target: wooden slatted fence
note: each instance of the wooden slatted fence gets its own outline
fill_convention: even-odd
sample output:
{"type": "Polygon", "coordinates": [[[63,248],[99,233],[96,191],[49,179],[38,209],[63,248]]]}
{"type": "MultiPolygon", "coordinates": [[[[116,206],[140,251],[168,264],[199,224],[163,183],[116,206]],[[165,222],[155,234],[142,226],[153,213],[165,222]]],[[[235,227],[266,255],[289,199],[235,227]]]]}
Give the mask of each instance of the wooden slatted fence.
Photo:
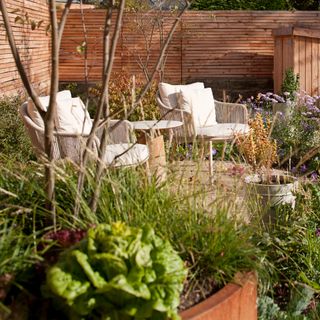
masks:
{"type": "MultiPolygon", "coordinates": [[[[8,10],[12,24],[16,41],[24,64],[28,75],[31,81],[39,93],[46,93],[48,89],[50,77],[50,36],[46,34],[46,28],[49,22],[49,14],[47,4],[47,0],[6,0],[8,10]],[[23,25],[21,19],[20,22],[15,22],[17,15],[22,17],[28,12],[29,19],[38,22],[43,21],[40,27],[32,31],[30,25],[23,25]],[[12,13],[15,9],[20,11],[12,13]]],[[[2,21],[2,16],[0,13],[0,96],[19,94],[24,94],[24,89],[13,59],[2,21]]]]}
{"type": "MultiPolygon", "coordinates": [[[[183,83],[201,80],[220,92],[223,88],[244,93],[266,89],[272,90],[274,47],[273,29],[288,25],[304,27],[320,27],[320,12],[312,11],[297,11],[293,12],[281,11],[188,11],[183,17],[180,24],[170,45],[164,71],[164,80],[173,83],[183,83]]],[[[146,60],[146,47],[152,29],[151,16],[146,14],[142,18],[133,13],[126,13],[121,34],[121,38],[118,45],[114,71],[144,76],[140,65],[146,60]],[[140,27],[144,20],[145,28],[140,27]]],[[[76,48],[84,41],[84,36],[81,23],[81,11],[76,9],[71,11],[66,27],[63,38],[60,69],[61,75],[61,81],[84,81],[84,63],[83,56],[77,52],[76,48]]],[[[104,17],[103,10],[89,10],[84,10],[84,19],[88,33],[88,60],[89,80],[94,82],[101,80],[102,52],[102,28],[104,17]]],[[[154,34],[151,44],[149,63],[150,67],[155,61],[159,53],[160,39],[158,35],[154,34]]],[[[163,21],[163,30],[165,35],[174,19],[171,13],[165,13],[163,21]]]]}
{"type": "MultiPolygon", "coordinates": [[[[293,12],[277,11],[189,11],[183,17],[169,47],[164,70],[163,80],[174,83],[182,83],[202,80],[220,94],[223,88],[232,91],[246,93],[272,88],[274,49],[273,29],[289,25],[304,27],[320,28],[320,13],[315,11],[297,11],[293,12]]],[[[149,37],[155,20],[163,26],[159,29],[166,35],[174,19],[173,13],[165,13],[163,20],[143,13],[138,14],[126,13],[116,54],[114,71],[143,76],[141,65],[148,61],[148,73],[150,74],[159,54],[159,50],[162,39],[156,26],[151,42],[149,37]],[[149,43],[149,55],[145,52],[149,43]]],[[[40,91],[44,92],[48,89],[50,70],[50,41],[44,30],[48,21],[47,0],[7,0],[9,11],[19,7],[28,12],[31,18],[45,21],[39,30],[29,31],[18,24],[14,25],[15,35],[31,78],[40,91]]],[[[66,26],[61,47],[60,62],[60,81],[69,82],[84,81],[84,57],[77,49],[85,40],[81,18],[81,10],[72,8],[66,26]]],[[[85,9],[83,17],[87,32],[88,62],[89,80],[95,82],[101,81],[102,55],[102,28],[104,20],[104,10],[85,9]]],[[[0,95],[8,94],[21,90],[22,86],[14,64],[1,21],[0,14],[0,95]]],[[[301,58],[309,59],[310,52],[301,50],[301,58]]],[[[320,72],[313,72],[314,77],[320,72]]],[[[11,15],[13,20],[17,13],[11,15]]]]}

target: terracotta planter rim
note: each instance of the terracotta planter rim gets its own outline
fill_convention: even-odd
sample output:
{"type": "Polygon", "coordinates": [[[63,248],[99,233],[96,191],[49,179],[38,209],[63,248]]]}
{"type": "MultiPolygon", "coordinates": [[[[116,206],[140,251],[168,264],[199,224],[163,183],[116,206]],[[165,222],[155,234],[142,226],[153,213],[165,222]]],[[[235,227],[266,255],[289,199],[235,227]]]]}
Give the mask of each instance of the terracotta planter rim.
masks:
{"type": "MultiPolygon", "coordinates": [[[[235,296],[239,296],[244,287],[249,285],[253,286],[257,286],[257,276],[255,272],[249,272],[247,273],[243,273],[239,276],[232,282],[229,283],[217,292],[205,300],[188,309],[181,312],[180,315],[182,320],[203,319],[211,319],[210,314],[214,309],[219,308],[220,305],[230,300],[234,299],[235,296]]],[[[226,317],[225,319],[230,319],[226,317]]]]}

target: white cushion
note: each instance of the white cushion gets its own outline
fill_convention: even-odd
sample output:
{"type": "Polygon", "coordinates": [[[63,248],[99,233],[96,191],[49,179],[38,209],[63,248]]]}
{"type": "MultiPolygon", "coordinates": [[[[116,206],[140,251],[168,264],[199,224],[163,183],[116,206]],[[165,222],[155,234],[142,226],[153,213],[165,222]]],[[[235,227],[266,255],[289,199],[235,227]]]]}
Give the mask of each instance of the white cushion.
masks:
{"type": "Polygon", "coordinates": [[[178,104],[177,95],[179,93],[182,91],[187,91],[199,89],[203,89],[204,87],[204,83],[200,82],[198,82],[186,85],[173,85],[166,83],[162,82],[160,83],[159,84],[159,91],[162,102],[168,107],[171,108],[176,108],[178,104]]]}
{"type": "MultiPolygon", "coordinates": [[[[31,99],[29,97],[27,107],[27,112],[32,121],[38,126],[44,129],[44,123],[42,118],[31,99]]],[[[42,110],[46,112],[47,108],[46,106],[49,104],[49,98],[47,97],[39,97],[40,102],[42,106],[42,110]]]]}
{"type": "Polygon", "coordinates": [[[85,107],[85,106],[79,97],[75,98],[61,100],[58,100],[57,107],[58,122],[56,125],[57,132],[61,132],[73,134],[83,134],[87,135],[90,133],[92,126],[92,122],[90,116],[85,107]]]}
{"type": "Polygon", "coordinates": [[[133,146],[129,144],[113,144],[108,146],[107,144],[105,157],[104,161],[107,165],[118,166],[125,166],[136,165],[144,162],[148,159],[149,155],[148,146],[141,144],[136,144],[133,146]],[[116,156],[121,154],[125,153],[119,157],[115,159],[116,156]]]}
{"type": "MultiPolygon", "coordinates": [[[[44,125],[43,120],[30,97],[28,100],[27,110],[28,114],[35,124],[44,129],[44,125]]],[[[69,90],[62,90],[64,91],[57,92],[57,101],[61,100],[70,99],[72,98],[71,93],[69,90]]],[[[50,96],[41,96],[43,97],[39,97],[40,102],[42,107],[40,108],[45,112],[46,112],[48,108],[49,104],[50,96]]]]}
{"type": "Polygon", "coordinates": [[[191,109],[192,116],[193,122],[195,129],[202,127],[214,125],[217,123],[216,118],[214,99],[211,88],[205,88],[205,89],[185,91],[181,91],[179,95],[179,100],[181,104],[181,108],[185,110],[191,109]]]}
{"type": "Polygon", "coordinates": [[[197,133],[197,135],[202,137],[214,140],[219,140],[223,141],[224,140],[233,139],[236,134],[245,134],[249,133],[250,129],[249,125],[245,124],[235,123],[218,123],[216,124],[211,126],[198,128],[197,133]]]}
{"type": "MultiPolygon", "coordinates": [[[[187,112],[190,114],[192,114],[192,94],[186,93],[184,95],[183,91],[179,91],[181,92],[177,93],[178,108],[187,112]]],[[[194,91],[190,91],[191,93],[194,91]]]]}
{"type": "Polygon", "coordinates": [[[72,96],[70,90],[65,90],[57,92],[57,100],[69,99],[73,97],[72,96]]]}

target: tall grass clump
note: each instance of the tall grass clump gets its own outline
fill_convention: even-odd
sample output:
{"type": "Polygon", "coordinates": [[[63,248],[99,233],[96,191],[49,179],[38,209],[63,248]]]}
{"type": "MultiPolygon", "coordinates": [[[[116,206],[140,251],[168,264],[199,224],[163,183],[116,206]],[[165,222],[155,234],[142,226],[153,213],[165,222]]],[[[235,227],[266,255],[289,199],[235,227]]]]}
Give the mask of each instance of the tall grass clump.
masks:
{"type": "Polygon", "coordinates": [[[0,154],[6,155],[12,159],[22,162],[26,162],[31,159],[35,159],[32,148],[30,140],[26,134],[24,126],[21,119],[20,120],[18,109],[23,102],[19,96],[14,96],[12,97],[4,97],[0,99],[0,154]]]}
{"type": "MultiPolygon", "coordinates": [[[[57,213],[57,229],[85,230],[92,226],[102,223],[111,223],[117,221],[125,222],[131,226],[151,225],[163,239],[168,239],[186,262],[195,278],[205,276],[214,278],[217,284],[222,285],[232,279],[236,272],[257,269],[260,262],[260,252],[251,242],[252,233],[249,226],[244,223],[231,210],[235,200],[227,195],[225,201],[212,201],[208,206],[198,199],[205,196],[197,191],[185,193],[179,191],[169,176],[167,181],[160,185],[154,180],[150,182],[143,168],[130,169],[108,170],[103,178],[101,195],[96,213],[91,212],[88,205],[90,192],[94,186],[94,181],[89,167],[87,171],[89,183],[81,203],[81,210],[78,217],[73,216],[73,208],[76,191],[77,171],[73,164],[65,162],[56,167],[57,179],[56,197],[57,213]]],[[[20,210],[22,217],[27,211],[29,233],[35,227],[38,232],[46,227],[45,220],[47,213],[45,207],[45,196],[40,187],[43,178],[39,165],[35,164],[32,170],[28,167],[20,168],[19,174],[13,163],[11,168],[6,169],[0,168],[0,186],[5,192],[0,199],[3,210],[12,214],[20,210]]]]}
{"type": "Polygon", "coordinates": [[[19,291],[23,290],[24,284],[23,284],[26,280],[27,271],[34,267],[37,264],[43,261],[42,252],[37,252],[37,248],[39,241],[41,235],[37,232],[25,232],[22,220],[15,216],[6,215],[5,211],[1,207],[0,212],[0,319],[11,319],[12,313],[11,309],[9,305],[12,301],[9,292],[19,291]]]}

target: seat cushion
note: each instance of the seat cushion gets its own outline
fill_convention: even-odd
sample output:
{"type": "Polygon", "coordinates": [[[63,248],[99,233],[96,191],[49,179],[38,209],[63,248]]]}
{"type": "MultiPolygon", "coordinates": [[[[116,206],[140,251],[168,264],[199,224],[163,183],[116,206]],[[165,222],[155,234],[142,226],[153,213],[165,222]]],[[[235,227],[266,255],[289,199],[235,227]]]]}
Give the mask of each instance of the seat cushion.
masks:
{"type": "Polygon", "coordinates": [[[216,118],[215,106],[214,99],[211,88],[206,88],[204,89],[193,90],[187,91],[181,91],[179,94],[179,101],[182,109],[186,110],[190,109],[192,114],[193,124],[197,132],[197,128],[214,125],[217,123],[216,118]]]}
{"type": "Polygon", "coordinates": [[[171,108],[176,108],[178,105],[177,94],[181,92],[182,91],[188,91],[192,90],[203,89],[204,87],[204,83],[200,82],[184,85],[173,85],[166,83],[163,82],[159,83],[159,91],[162,102],[168,107],[171,108]]]}
{"type": "Polygon", "coordinates": [[[114,167],[123,166],[131,166],[139,164],[144,162],[149,159],[149,155],[148,146],[141,144],[136,144],[132,146],[132,144],[112,144],[107,146],[106,154],[104,161],[107,165],[116,166],[114,167]],[[125,153],[116,159],[115,160],[116,156],[125,153]]]}
{"type": "Polygon", "coordinates": [[[198,128],[197,133],[198,137],[202,137],[205,139],[215,140],[217,141],[232,140],[236,134],[245,134],[249,133],[250,128],[249,125],[245,124],[233,123],[224,123],[220,124],[217,124],[210,126],[198,128]]]}

